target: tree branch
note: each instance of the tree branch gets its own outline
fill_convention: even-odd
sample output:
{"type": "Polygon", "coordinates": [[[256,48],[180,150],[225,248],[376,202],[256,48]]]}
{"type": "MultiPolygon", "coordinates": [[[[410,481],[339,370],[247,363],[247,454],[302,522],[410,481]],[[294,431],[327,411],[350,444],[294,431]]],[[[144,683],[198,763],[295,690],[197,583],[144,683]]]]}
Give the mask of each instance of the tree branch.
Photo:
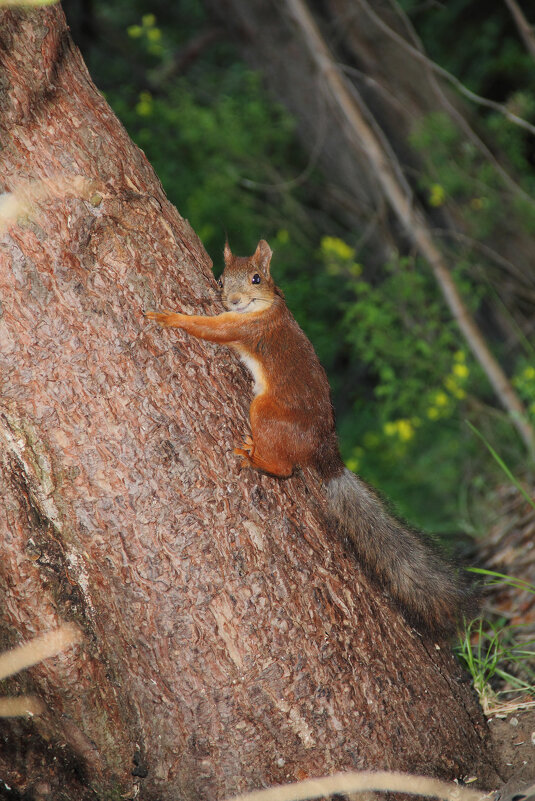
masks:
{"type": "Polygon", "coordinates": [[[511,13],[518,30],[520,36],[529,54],[535,59],[535,35],[533,30],[533,26],[529,24],[521,9],[515,0],[504,0],[511,13]]]}

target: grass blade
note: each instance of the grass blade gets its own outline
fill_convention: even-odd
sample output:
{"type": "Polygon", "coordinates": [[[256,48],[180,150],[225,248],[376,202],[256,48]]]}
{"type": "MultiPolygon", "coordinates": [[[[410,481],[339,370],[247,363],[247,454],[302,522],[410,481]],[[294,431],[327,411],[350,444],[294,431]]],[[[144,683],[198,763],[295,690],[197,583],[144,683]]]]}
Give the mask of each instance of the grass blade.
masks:
{"type": "Polygon", "coordinates": [[[472,424],[468,421],[466,421],[470,429],[474,433],[480,438],[503,471],[518,490],[531,506],[535,509],[535,502],[522,486],[502,459],[479,430],[472,424]]]}

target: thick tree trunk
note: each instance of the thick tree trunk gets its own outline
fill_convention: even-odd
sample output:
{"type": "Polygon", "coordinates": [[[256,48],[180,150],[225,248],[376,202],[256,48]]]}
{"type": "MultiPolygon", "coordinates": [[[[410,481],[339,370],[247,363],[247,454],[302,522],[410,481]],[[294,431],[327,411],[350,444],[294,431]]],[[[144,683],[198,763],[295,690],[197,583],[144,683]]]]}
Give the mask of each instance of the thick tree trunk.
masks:
{"type": "Polygon", "coordinates": [[[411,629],[324,526],[322,488],[309,472],[285,482],[239,469],[231,450],[245,432],[249,381],[234,357],[225,350],[146,324],[141,309],[166,306],[189,312],[218,311],[209,261],[193,231],[169,204],[153,172],[93,86],[57,6],[37,11],[5,11],[0,14],[2,89],[0,124],[2,170],[4,227],[0,253],[0,396],[1,486],[0,549],[1,637],[4,648],[71,619],[84,631],[84,643],[32,669],[8,688],[38,694],[48,709],[39,719],[1,725],[0,777],[12,787],[55,799],[139,792],[140,799],[217,798],[268,784],[352,768],[392,768],[452,778],[475,772],[484,784],[493,773],[485,748],[486,729],[473,695],[447,650],[411,629]]]}

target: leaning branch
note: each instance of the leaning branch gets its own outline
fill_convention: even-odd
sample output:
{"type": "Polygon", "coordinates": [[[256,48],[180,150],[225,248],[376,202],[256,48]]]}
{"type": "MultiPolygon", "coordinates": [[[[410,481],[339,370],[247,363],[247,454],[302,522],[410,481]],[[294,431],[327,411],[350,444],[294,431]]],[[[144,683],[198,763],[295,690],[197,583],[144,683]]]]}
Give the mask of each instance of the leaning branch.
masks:
{"type": "Polygon", "coordinates": [[[488,347],[480,330],[459,293],[440,250],[434,240],[423,211],[398,177],[401,171],[401,167],[391,150],[387,153],[380,138],[366,118],[363,102],[353,86],[350,90],[342,73],[336,64],[304,0],[287,0],[287,7],[300,30],[312,59],[324,80],[328,97],[338,113],[345,128],[347,138],[352,147],[366,153],[385,196],[415,246],[429,264],[451,312],[475,357],[485,372],[499,400],[510,416],[531,455],[535,455],[535,430],[529,421],[524,407],[506,375],[488,347]]]}
{"type": "Polygon", "coordinates": [[[520,36],[529,54],[535,59],[535,36],[533,26],[529,24],[520,7],[515,0],[505,0],[505,3],[508,7],[517,27],[520,36]]]}

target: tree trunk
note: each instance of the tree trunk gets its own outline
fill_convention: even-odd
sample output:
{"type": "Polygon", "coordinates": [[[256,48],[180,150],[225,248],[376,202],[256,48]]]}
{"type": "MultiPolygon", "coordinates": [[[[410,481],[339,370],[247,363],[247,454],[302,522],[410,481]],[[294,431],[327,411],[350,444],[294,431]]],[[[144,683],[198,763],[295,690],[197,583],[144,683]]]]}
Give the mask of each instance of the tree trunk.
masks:
{"type": "Polygon", "coordinates": [[[40,696],[48,712],[33,720],[1,724],[0,777],[12,787],[36,797],[104,799],[137,792],[140,799],[218,798],[268,784],[347,769],[399,769],[451,778],[475,773],[483,784],[493,779],[483,718],[449,651],[411,629],[325,526],[322,488],[308,471],[285,482],[238,468],[232,448],[246,432],[249,380],[233,355],[223,349],[146,324],[142,308],[169,307],[188,312],[218,312],[208,257],[187,222],[170,206],[150,166],[95,89],[67,31],[62,11],[57,6],[35,11],[2,11],[2,90],[0,125],[4,194],[0,210],[4,223],[0,254],[1,312],[0,320],[1,556],[0,563],[1,637],[4,648],[71,619],[84,631],[83,643],[10,681],[8,689],[40,696]]]}

